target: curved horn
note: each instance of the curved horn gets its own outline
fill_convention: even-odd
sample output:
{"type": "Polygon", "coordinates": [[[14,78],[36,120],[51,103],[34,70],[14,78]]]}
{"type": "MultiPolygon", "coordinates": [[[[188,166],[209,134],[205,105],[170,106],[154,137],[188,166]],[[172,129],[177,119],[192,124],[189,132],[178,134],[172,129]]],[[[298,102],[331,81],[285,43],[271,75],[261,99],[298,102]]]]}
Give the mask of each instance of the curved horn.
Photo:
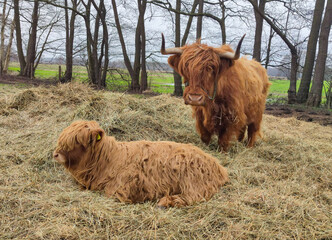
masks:
{"type": "Polygon", "coordinates": [[[244,38],[246,34],[244,34],[242,38],[240,40],[236,49],[235,53],[229,52],[220,53],[219,55],[221,58],[225,58],[233,60],[235,60],[239,59],[241,46],[244,38]]]}
{"type": "Polygon", "coordinates": [[[165,49],[165,39],[163,33],[162,34],[162,40],[161,51],[160,49],[161,54],[165,55],[172,54],[182,54],[183,52],[183,50],[182,49],[177,47],[175,48],[171,48],[165,49]]]}

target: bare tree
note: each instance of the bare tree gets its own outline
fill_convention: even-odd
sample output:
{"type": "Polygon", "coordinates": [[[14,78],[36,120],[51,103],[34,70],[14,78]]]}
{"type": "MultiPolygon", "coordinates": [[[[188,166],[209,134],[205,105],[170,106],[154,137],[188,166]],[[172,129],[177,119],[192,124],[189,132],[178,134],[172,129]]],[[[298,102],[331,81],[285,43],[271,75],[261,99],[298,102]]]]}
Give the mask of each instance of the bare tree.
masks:
{"type": "Polygon", "coordinates": [[[65,1],[64,6],[53,1],[45,0],[39,0],[41,1],[54,6],[65,10],[66,32],[66,72],[64,76],[61,80],[63,82],[70,81],[72,74],[73,48],[73,43],[75,28],[75,24],[76,14],[83,18],[84,22],[86,35],[85,39],[86,45],[82,44],[79,51],[86,49],[87,55],[87,59],[86,66],[90,82],[100,88],[104,88],[106,85],[106,77],[108,69],[109,57],[109,41],[108,26],[106,16],[107,13],[104,0],[100,0],[97,5],[96,0],[81,1],[83,0],[71,0],[71,6],[65,1]],[[70,22],[69,20],[69,9],[71,12],[70,22]],[[79,4],[81,7],[80,11],[78,8],[79,4]]]}
{"type": "MultiPolygon", "coordinates": [[[[52,14],[51,19],[48,18],[50,16],[44,16],[47,19],[39,21],[38,30],[38,36],[36,44],[36,54],[35,58],[34,69],[38,69],[37,68],[41,60],[43,53],[47,51],[51,45],[58,41],[58,39],[53,40],[49,41],[49,38],[51,34],[60,20],[61,16],[61,15],[58,11],[54,11],[57,9],[47,9],[45,5],[45,9],[44,13],[45,15],[45,12],[49,12],[50,10],[55,12],[55,14],[52,14]]],[[[41,12],[39,18],[43,18],[43,13],[42,15],[41,12]]]]}
{"type": "Polygon", "coordinates": [[[39,6],[39,2],[38,0],[34,0],[34,5],[32,15],[32,20],[31,27],[28,44],[26,60],[26,67],[25,65],[23,76],[32,77],[34,76],[34,63],[36,55],[36,50],[37,30],[38,21],[39,13],[38,15],[39,6]]]}
{"type": "Polygon", "coordinates": [[[136,53],[136,54],[140,56],[141,60],[141,77],[140,92],[145,91],[148,87],[147,79],[146,58],[146,42],[145,23],[145,19],[144,19],[146,8],[146,4],[147,4],[146,0],[138,0],[139,17],[138,20],[137,26],[137,30],[139,34],[137,37],[140,42],[140,50],[137,45],[136,48],[137,46],[136,53]]]}
{"type": "Polygon", "coordinates": [[[297,95],[297,102],[299,103],[303,103],[307,101],[310,86],[312,75],[314,64],[316,52],[318,36],[319,36],[319,31],[325,3],[325,0],[317,0],[315,6],[314,14],[313,18],[312,25],[307,46],[306,58],[303,70],[301,82],[299,88],[297,95]]]}
{"type": "Polygon", "coordinates": [[[83,17],[86,29],[86,41],[88,60],[87,65],[86,65],[90,81],[99,88],[104,88],[106,85],[106,76],[108,65],[109,58],[108,57],[108,30],[106,22],[106,11],[104,3],[104,0],[100,0],[98,6],[94,0],[90,0],[86,2],[81,1],[85,11],[81,16],[83,17]],[[92,14],[92,6],[96,11],[96,15],[94,16],[92,14]],[[94,21],[93,20],[92,17],[94,17],[94,21]]]}
{"type": "MultiPolygon", "coordinates": [[[[255,13],[256,26],[255,29],[255,37],[253,53],[253,58],[257,60],[259,63],[261,60],[261,47],[262,43],[261,42],[262,38],[263,24],[263,17],[256,11],[254,11],[255,13]]],[[[259,2],[258,4],[258,0],[254,0],[255,3],[258,7],[260,11],[260,12],[264,13],[265,11],[265,6],[266,0],[259,0],[259,2]]]]}
{"type": "MultiPolygon", "coordinates": [[[[189,34],[192,23],[193,17],[198,15],[202,17],[204,15],[195,13],[197,7],[200,1],[201,7],[200,11],[203,11],[203,1],[201,0],[194,0],[192,7],[190,12],[186,12],[181,10],[182,0],[176,0],[176,6],[177,7],[173,8],[170,2],[166,1],[166,2],[155,0],[153,0],[152,3],[175,14],[175,47],[180,47],[186,44],[187,39],[189,34]],[[181,41],[181,15],[189,16],[186,27],[186,28],[181,41]]],[[[178,96],[183,96],[182,81],[181,76],[175,71],[173,71],[174,85],[174,90],[173,95],[178,96]]],[[[196,35],[199,39],[201,36],[202,26],[202,21],[198,19],[198,28],[201,28],[200,30],[197,29],[196,35]]]]}
{"type": "Polygon", "coordinates": [[[222,11],[222,16],[219,22],[221,30],[222,36],[222,44],[226,44],[226,26],[225,21],[226,17],[226,13],[225,0],[219,0],[219,4],[222,11]]]}
{"type": "MultiPolygon", "coordinates": [[[[203,7],[204,1],[202,0],[194,0],[193,4],[192,5],[190,13],[189,13],[182,11],[181,6],[182,3],[181,0],[177,0],[176,3],[176,7],[174,10],[170,4],[167,9],[168,10],[175,13],[175,47],[179,47],[185,45],[187,41],[190,30],[192,25],[192,21],[194,16],[198,16],[197,18],[196,39],[197,39],[201,38],[202,28],[203,7]],[[187,23],[186,28],[181,41],[181,15],[185,15],[189,16],[187,23]],[[195,13],[196,11],[197,5],[199,7],[198,12],[199,13],[195,13]]],[[[182,81],[181,76],[175,71],[173,71],[174,81],[174,90],[173,94],[176,96],[183,96],[182,81]]]]}
{"type": "Polygon", "coordinates": [[[118,10],[117,9],[117,5],[115,0],[112,0],[112,4],[114,16],[115,23],[122,49],[123,59],[124,57],[124,62],[129,73],[132,81],[131,82],[131,89],[139,89],[139,84],[138,86],[136,85],[140,83],[139,82],[138,78],[137,80],[136,78],[133,67],[132,67],[126,48],[126,46],[123,34],[122,29],[119,18],[118,10]]]}
{"type": "Polygon", "coordinates": [[[321,27],[319,39],[319,46],[317,58],[316,62],[314,75],[313,82],[309,95],[307,103],[309,106],[313,106],[317,107],[320,105],[321,101],[323,84],[324,80],[324,76],[326,63],[328,47],[328,40],[330,32],[332,21],[332,0],[328,0],[326,5],[325,12],[323,20],[321,27]]]}
{"type": "Polygon", "coordinates": [[[137,0],[137,7],[139,11],[139,13],[135,34],[135,49],[134,72],[134,79],[132,79],[132,90],[136,92],[141,91],[143,91],[147,89],[147,81],[146,62],[145,49],[146,45],[145,40],[145,21],[144,17],[146,9],[146,0],[137,0]],[[141,74],[141,86],[140,83],[140,72],[141,74]]]}
{"type": "MultiPolygon", "coordinates": [[[[180,47],[181,41],[181,13],[180,15],[181,7],[181,0],[176,0],[176,4],[175,23],[175,47],[180,47]]],[[[173,69],[174,85],[174,93],[172,93],[176,96],[181,96],[183,95],[182,82],[181,76],[175,71],[173,69]]]]}
{"type": "Polygon", "coordinates": [[[73,10],[71,10],[71,14],[70,17],[69,17],[68,0],[65,0],[65,10],[64,8],[65,14],[65,22],[66,42],[66,70],[64,76],[59,80],[63,83],[72,81],[73,60],[73,45],[74,41],[75,25],[75,21],[77,13],[76,14],[78,4],[78,0],[71,0],[71,3],[73,10]]]}
{"type": "Polygon", "coordinates": [[[22,42],[21,26],[20,15],[19,4],[19,0],[14,0],[14,14],[16,33],[17,52],[20,64],[20,75],[22,75],[24,74],[24,70],[26,66],[26,63],[23,51],[22,42]]]}
{"type": "Polygon", "coordinates": [[[5,41],[5,28],[7,24],[7,18],[8,16],[6,12],[7,4],[7,0],[4,0],[3,4],[3,8],[1,16],[1,22],[0,39],[0,75],[2,75],[3,71],[4,60],[5,46],[4,47],[5,41]]]}
{"type": "MultiPolygon", "coordinates": [[[[196,12],[196,9],[198,4],[198,0],[194,0],[193,5],[192,3],[192,8],[191,12],[183,11],[180,7],[180,10],[176,10],[178,9],[172,7],[171,3],[167,0],[166,1],[166,2],[159,0],[151,0],[151,3],[155,4],[155,5],[167,10],[176,14],[177,13],[181,15],[192,17],[196,17],[203,16],[212,19],[218,23],[220,27],[222,40],[223,43],[226,43],[225,18],[226,19],[225,11],[226,9],[225,4],[224,4],[226,0],[220,0],[216,3],[214,2],[204,1],[204,4],[207,4],[215,6],[220,6],[222,11],[222,17],[220,18],[217,16],[213,14],[206,12],[200,13],[196,12]]],[[[187,23],[187,26],[191,26],[191,19],[190,17],[187,23]]]]}
{"type": "Polygon", "coordinates": [[[258,5],[257,5],[255,0],[248,0],[254,8],[254,9],[271,27],[280,37],[285,43],[288,47],[290,51],[291,55],[291,67],[290,82],[290,86],[288,92],[288,103],[292,104],[296,102],[296,84],[297,80],[298,62],[299,57],[298,56],[298,52],[296,47],[285,34],[288,31],[283,31],[278,27],[276,23],[273,22],[265,13],[260,10],[258,5]]]}
{"type": "Polygon", "coordinates": [[[125,64],[131,78],[131,87],[130,85],[131,91],[135,92],[144,91],[147,87],[146,59],[145,46],[146,46],[145,33],[144,17],[146,9],[146,4],[147,4],[146,0],[137,0],[139,14],[135,34],[135,58],[133,67],[131,63],[128,55],[124,38],[117,8],[116,0],[112,0],[112,4],[113,8],[115,22],[121,45],[123,55],[125,64]],[[140,86],[140,72],[141,74],[142,86],[140,86]]]}
{"type": "Polygon", "coordinates": [[[3,73],[6,74],[8,70],[10,59],[11,52],[13,39],[15,26],[15,22],[16,21],[12,20],[10,31],[8,43],[7,47],[5,53],[6,51],[6,53],[3,66],[3,73]]]}
{"type": "Polygon", "coordinates": [[[270,60],[271,49],[272,39],[275,33],[272,28],[271,26],[270,28],[270,32],[268,42],[266,56],[265,63],[265,67],[267,70],[270,60]]]}
{"type": "Polygon", "coordinates": [[[199,16],[197,18],[197,22],[196,35],[196,39],[200,39],[202,34],[202,28],[203,16],[203,12],[204,0],[198,0],[198,12],[199,16]]]}
{"type": "Polygon", "coordinates": [[[198,5],[198,0],[194,0],[191,10],[190,15],[189,15],[187,23],[186,28],[183,35],[181,42],[181,46],[184,46],[186,44],[189,34],[191,28],[192,22],[194,15],[196,9],[198,5]]]}

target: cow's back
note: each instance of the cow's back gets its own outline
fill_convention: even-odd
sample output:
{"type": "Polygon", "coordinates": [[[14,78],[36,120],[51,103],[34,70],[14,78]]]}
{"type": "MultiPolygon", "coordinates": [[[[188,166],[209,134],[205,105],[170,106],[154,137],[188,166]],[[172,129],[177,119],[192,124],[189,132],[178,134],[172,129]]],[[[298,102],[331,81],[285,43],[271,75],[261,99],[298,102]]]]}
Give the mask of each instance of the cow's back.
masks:
{"type": "Polygon", "coordinates": [[[220,77],[219,86],[221,92],[221,96],[224,96],[229,101],[227,105],[231,109],[228,111],[236,112],[239,120],[244,124],[248,124],[254,121],[261,119],[265,108],[265,103],[268,90],[270,84],[268,78],[265,68],[258,62],[254,60],[250,60],[245,57],[243,57],[233,62],[235,63],[230,67],[228,69],[221,73],[220,77]]]}
{"type": "Polygon", "coordinates": [[[260,123],[265,108],[265,104],[268,91],[270,84],[266,70],[260,63],[254,60],[250,60],[245,57],[242,57],[234,67],[242,70],[243,74],[240,75],[241,81],[245,84],[244,103],[244,110],[247,117],[247,124],[250,124],[252,122],[259,121],[260,123]]]}
{"type": "Polygon", "coordinates": [[[270,85],[266,71],[266,69],[258,62],[254,60],[250,60],[245,57],[243,57],[237,61],[234,65],[234,69],[238,72],[239,77],[242,83],[244,83],[246,95],[252,97],[257,96],[266,97],[269,85],[270,85]]]}

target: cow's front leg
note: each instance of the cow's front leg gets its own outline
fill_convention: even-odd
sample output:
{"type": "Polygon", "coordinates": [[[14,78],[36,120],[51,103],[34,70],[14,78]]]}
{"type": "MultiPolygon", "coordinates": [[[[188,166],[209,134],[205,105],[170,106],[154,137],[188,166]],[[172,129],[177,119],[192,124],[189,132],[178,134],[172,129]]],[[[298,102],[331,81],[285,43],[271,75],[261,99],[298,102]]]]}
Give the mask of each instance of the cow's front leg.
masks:
{"type": "Polygon", "coordinates": [[[243,133],[242,132],[243,129],[238,126],[234,125],[227,125],[229,126],[225,126],[219,130],[218,140],[219,148],[225,152],[227,152],[230,145],[229,143],[232,139],[232,138],[234,139],[235,135],[239,140],[239,136],[243,133]]]}
{"type": "Polygon", "coordinates": [[[262,115],[261,113],[260,117],[257,117],[254,122],[248,125],[248,147],[253,147],[255,143],[258,136],[261,136],[260,131],[260,127],[262,119],[262,115]]]}
{"type": "Polygon", "coordinates": [[[197,120],[196,123],[196,128],[198,132],[200,135],[201,140],[207,145],[210,143],[212,135],[212,133],[207,130],[204,126],[202,122],[197,120]]]}
{"type": "Polygon", "coordinates": [[[196,129],[199,134],[201,139],[204,143],[208,145],[210,143],[213,132],[214,131],[211,131],[204,126],[204,116],[202,111],[201,110],[197,110],[196,113],[196,129]]]}
{"type": "Polygon", "coordinates": [[[239,142],[242,142],[244,138],[246,129],[246,124],[239,132],[237,138],[239,142]]]}
{"type": "Polygon", "coordinates": [[[227,152],[229,145],[228,135],[226,135],[226,130],[227,129],[223,128],[219,130],[218,140],[218,144],[220,149],[218,150],[222,151],[227,152]]]}

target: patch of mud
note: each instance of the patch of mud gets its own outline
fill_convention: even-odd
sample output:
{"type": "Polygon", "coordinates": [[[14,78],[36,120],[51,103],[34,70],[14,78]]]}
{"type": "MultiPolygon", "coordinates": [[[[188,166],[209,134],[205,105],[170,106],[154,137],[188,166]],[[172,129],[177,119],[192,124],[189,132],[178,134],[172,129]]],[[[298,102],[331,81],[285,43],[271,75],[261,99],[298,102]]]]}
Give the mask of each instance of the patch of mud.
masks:
{"type": "Polygon", "coordinates": [[[267,105],[265,110],[265,114],[267,114],[279,117],[294,117],[299,120],[309,122],[314,122],[324,126],[328,126],[332,127],[332,112],[327,110],[300,107],[296,107],[284,105],[267,105]]]}
{"type": "Polygon", "coordinates": [[[43,80],[41,79],[34,79],[36,78],[31,79],[27,77],[18,76],[16,75],[5,74],[1,76],[0,77],[0,83],[6,84],[25,85],[33,86],[48,85],[56,85],[58,82],[56,80],[52,79],[43,80]]]}

